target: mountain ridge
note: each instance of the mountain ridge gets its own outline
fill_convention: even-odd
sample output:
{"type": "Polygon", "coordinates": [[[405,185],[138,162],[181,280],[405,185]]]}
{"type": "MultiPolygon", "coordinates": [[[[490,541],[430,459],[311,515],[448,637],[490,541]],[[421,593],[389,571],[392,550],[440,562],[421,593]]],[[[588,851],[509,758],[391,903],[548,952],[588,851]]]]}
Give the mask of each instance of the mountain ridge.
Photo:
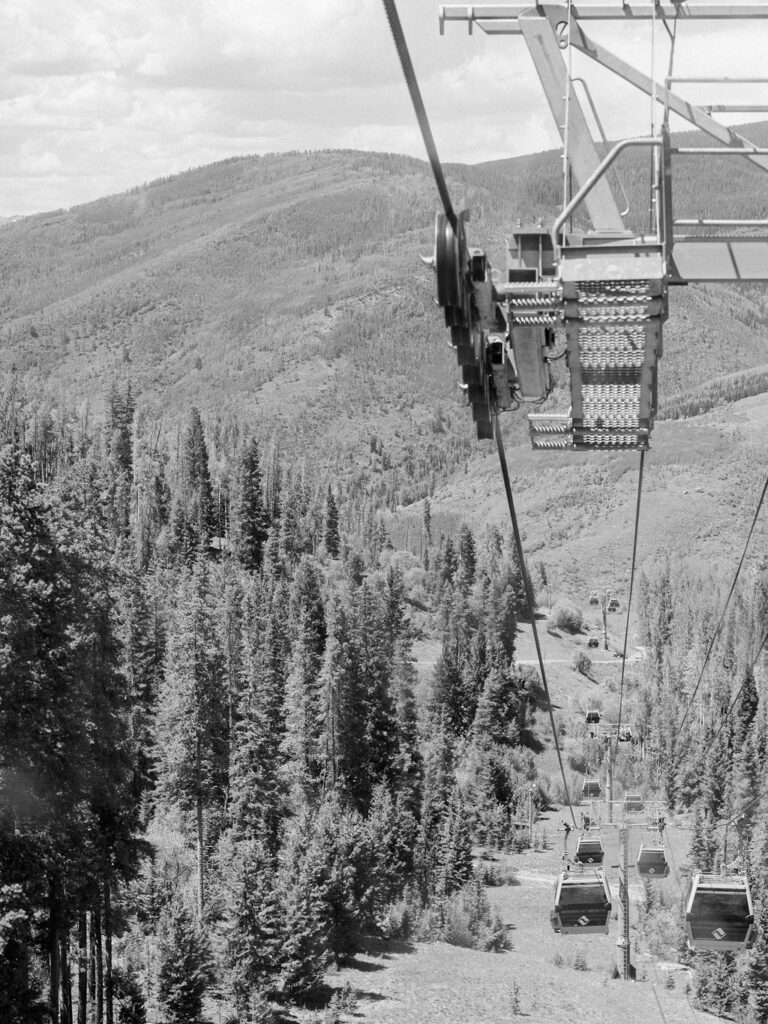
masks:
{"type": "MultiPolygon", "coordinates": [[[[428,164],[415,158],[344,150],[233,158],[55,214],[38,215],[0,228],[0,261],[6,270],[0,289],[0,369],[26,382],[32,404],[87,403],[97,414],[112,383],[130,381],[144,411],[172,428],[193,403],[213,422],[244,418],[260,437],[279,437],[284,451],[319,463],[348,484],[381,494],[382,505],[408,521],[421,512],[407,507],[431,492],[450,523],[452,505],[477,519],[503,519],[501,494],[487,508],[464,498],[466,479],[483,466],[491,446],[474,443],[441,313],[434,306],[434,277],[417,257],[432,250],[436,196],[428,164]]],[[[669,395],[670,409],[713,409],[721,399],[713,382],[758,375],[768,362],[768,301],[762,287],[695,286],[673,290],[660,370],[660,420],[669,395]]],[[[549,216],[557,204],[561,178],[555,150],[476,166],[446,165],[450,191],[471,209],[470,241],[486,247],[495,266],[503,259],[504,231],[525,201],[525,220],[549,216]]],[[[544,493],[534,534],[556,548],[559,542],[546,525],[577,459],[529,453],[524,410],[501,418],[512,462],[558,468],[539,474],[544,493]]],[[[657,427],[651,445],[668,464],[682,450],[692,479],[712,452],[690,448],[688,435],[729,437],[739,451],[749,452],[750,436],[736,437],[714,411],[709,420],[657,427]]],[[[711,184],[696,171],[678,190],[682,203],[707,194],[711,184]]],[[[725,465],[723,489],[733,489],[741,456],[730,466],[725,465]]],[[[743,179],[736,174],[728,184],[733,203],[742,202],[743,179]]],[[[586,557],[583,544],[565,529],[561,542],[586,557]]],[[[564,372],[552,400],[567,405],[564,372]]],[[[630,180],[640,187],[640,165],[629,162],[630,180]]],[[[606,456],[600,465],[624,465],[625,456],[606,456]]]]}

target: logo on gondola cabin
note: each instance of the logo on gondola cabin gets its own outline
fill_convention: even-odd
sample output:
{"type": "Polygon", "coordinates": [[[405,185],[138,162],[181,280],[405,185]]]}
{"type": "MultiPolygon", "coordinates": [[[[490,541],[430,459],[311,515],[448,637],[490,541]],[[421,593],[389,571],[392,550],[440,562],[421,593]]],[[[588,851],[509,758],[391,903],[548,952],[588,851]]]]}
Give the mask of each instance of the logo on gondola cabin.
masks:
{"type": "Polygon", "coordinates": [[[586,915],[582,915],[577,921],[576,923],[581,926],[585,926],[589,924],[591,919],[586,915]]]}
{"type": "Polygon", "coordinates": [[[712,934],[717,940],[721,940],[725,937],[726,933],[722,928],[719,927],[712,932],[712,934]]]}

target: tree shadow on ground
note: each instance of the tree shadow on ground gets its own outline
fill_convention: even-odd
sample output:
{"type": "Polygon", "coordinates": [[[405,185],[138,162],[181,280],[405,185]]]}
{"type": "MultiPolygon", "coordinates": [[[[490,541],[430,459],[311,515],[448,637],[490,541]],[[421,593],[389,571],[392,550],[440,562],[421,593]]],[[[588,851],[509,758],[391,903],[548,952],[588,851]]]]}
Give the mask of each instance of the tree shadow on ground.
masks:
{"type": "Polygon", "coordinates": [[[370,936],[365,939],[362,951],[369,955],[382,957],[384,959],[391,959],[392,955],[405,954],[411,954],[416,952],[416,946],[408,940],[396,938],[381,938],[374,936],[370,936]]]}

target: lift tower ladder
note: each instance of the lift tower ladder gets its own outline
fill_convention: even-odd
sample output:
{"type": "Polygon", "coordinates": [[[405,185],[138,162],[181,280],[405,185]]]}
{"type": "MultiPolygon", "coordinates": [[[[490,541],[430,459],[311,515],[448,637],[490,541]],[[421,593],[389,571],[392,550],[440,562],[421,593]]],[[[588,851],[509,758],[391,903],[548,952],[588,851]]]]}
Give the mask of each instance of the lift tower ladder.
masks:
{"type": "MultiPolygon", "coordinates": [[[[768,105],[693,104],[670,88],[682,78],[656,82],[591,38],[582,27],[589,22],[654,19],[672,24],[704,19],[718,23],[743,19],[768,19],[768,5],[752,3],[721,4],[660,0],[640,2],[574,3],[556,3],[441,6],[439,10],[440,28],[458,21],[491,35],[518,35],[524,38],[565,147],[569,167],[577,186],[545,242],[541,227],[516,230],[510,243],[506,282],[496,282],[482,250],[467,248],[462,229],[454,250],[443,239],[435,254],[438,283],[463,275],[469,290],[457,320],[456,305],[446,309],[480,436],[487,436],[492,412],[515,407],[519,401],[542,401],[552,388],[548,362],[554,350],[554,329],[564,329],[570,382],[570,409],[567,414],[539,413],[528,416],[533,447],[552,450],[647,449],[656,411],[658,362],[663,352],[662,330],[668,313],[668,286],[703,281],[768,281],[768,220],[715,220],[692,218],[675,220],[672,203],[673,157],[736,157],[768,171],[768,152],[717,121],[711,114],[731,109],[768,110],[768,105]],[[716,146],[673,146],[665,124],[654,137],[621,140],[604,156],[598,147],[562,53],[570,45],[711,137],[716,146]],[[628,228],[608,177],[617,158],[629,147],[642,147],[651,155],[656,202],[654,228],[639,236],[628,228]],[[575,214],[587,214],[591,227],[577,232],[568,226],[575,214]]],[[[598,112],[586,85],[581,84],[598,126],[598,112]]],[[[716,84],[730,80],[713,76],[704,80],[716,84]]]]}

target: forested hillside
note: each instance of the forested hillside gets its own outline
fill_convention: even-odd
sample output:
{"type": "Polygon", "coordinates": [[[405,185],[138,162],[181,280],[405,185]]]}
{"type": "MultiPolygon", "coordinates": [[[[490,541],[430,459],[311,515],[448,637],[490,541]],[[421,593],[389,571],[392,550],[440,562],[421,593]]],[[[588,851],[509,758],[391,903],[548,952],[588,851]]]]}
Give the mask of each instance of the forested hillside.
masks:
{"type": "Polygon", "coordinates": [[[147,1003],[173,1021],[197,1021],[204,993],[214,991],[245,1019],[271,1020],[269,1005],[322,998],[325,968],[350,959],[368,935],[408,935],[418,919],[425,934],[448,935],[452,913],[482,949],[505,948],[505,932],[473,874],[472,842],[508,842],[536,775],[530,750],[533,676],[514,667],[514,625],[520,601],[521,573],[496,533],[481,540],[465,528],[460,545],[426,543],[424,562],[394,551],[374,514],[360,515],[315,473],[296,471],[246,433],[234,441],[231,495],[224,506],[211,486],[211,455],[194,406],[167,461],[149,447],[158,438],[135,431],[131,392],[110,392],[108,422],[94,433],[60,433],[56,450],[18,445],[19,419],[3,437],[0,476],[2,650],[0,724],[2,800],[0,1008],[3,1021],[44,1019],[46,1006],[67,1022],[89,1004],[97,1020],[119,1005],[121,1020],[142,1021],[147,1003]],[[416,707],[411,606],[416,596],[443,625],[447,645],[431,699],[416,707]]]}
{"type": "MultiPolygon", "coordinates": [[[[234,159],[83,206],[0,226],[0,1022],[337,1021],[354,1013],[355,993],[333,985],[332,968],[353,969],[360,951],[435,940],[507,957],[522,899],[504,919],[488,900],[493,886],[510,882],[486,857],[522,855],[532,839],[518,824],[564,802],[539,674],[519,652],[529,616],[491,445],[475,442],[422,253],[431,249],[435,186],[423,162],[391,155],[331,152],[234,159]]],[[[504,423],[530,576],[548,610],[550,635],[569,655],[552,673],[569,791],[576,798],[586,772],[606,773],[606,744],[585,727],[585,702],[615,723],[619,709],[641,743],[620,745],[613,767],[618,797],[633,789],[664,803],[676,828],[691,823],[672,887],[648,890],[637,940],[652,958],[688,964],[693,1005],[750,1024],[768,1021],[766,821],[762,792],[768,726],[760,648],[768,623],[767,532],[761,521],[724,625],[717,623],[763,480],[768,307],[761,288],[692,287],[673,292],[660,374],[661,410],[648,463],[638,592],[631,624],[640,652],[620,693],[617,674],[584,658],[585,624],[577,606],[593,586],[626,586],[637,461],[629,456],[531,453],[521,412],[504,423]],[[760,936],[754,950],[725,957],[685,952],[680,901],[687,874],[726,861],[750,875],[760,936]]],[[[559,196],[559,162],[553,153],[495,165],[449,168],[450,189],[473,210],[469,235],[502,263],[505,230],[517,220],[551,216],[559,196]]],[[[680,213],[756,214],[739,175],[715,180],[693,171],[677,190],[680,213]],[[733,207],[717,206],[714,186],[730,189],[733,207]]],[[[643,174],[630,162],[627,188],[642,211],[643,174]]]]}

